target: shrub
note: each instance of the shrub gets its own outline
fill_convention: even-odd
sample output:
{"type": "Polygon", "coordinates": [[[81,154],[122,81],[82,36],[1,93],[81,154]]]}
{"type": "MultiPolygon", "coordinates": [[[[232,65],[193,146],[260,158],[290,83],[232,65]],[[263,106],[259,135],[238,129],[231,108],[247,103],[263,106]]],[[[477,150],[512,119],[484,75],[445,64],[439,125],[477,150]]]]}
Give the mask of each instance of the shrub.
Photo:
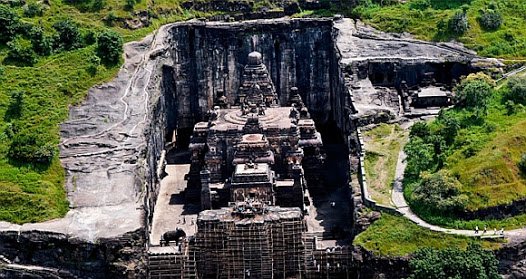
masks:
{"type": "Polygon", "coordinates": [[[42,16],[44,10],[42,4],[34,2],[32,2],[24,6],[23,12],[24,16],[29,17],[42,16]]]}
{"type": "Polygon", "coordinates": [[[54,41],[55,48],[58,49],[71,50],[76,49],[82,47],[82,39],[80,31],[76,23],[68,19],[69,20],[65,20],[57,22],[52,27],[57,31],[57,35],[54,41]]]}
{"type": "Polygon", "coordinates": [[[106,30],[99,34],[97,38],[97,55],[101,60],[104,63],[108,65],[114,65],[118,63],[120,59],[121,55],[123,51],[123,42],[122,38],[119,34],[115,32],[110,30],[106,30]]]}
{"type": "Polygon", "coordinates": [[[51,38],[45,35],[43,28],[38,26],[34,26],[30,32],[29,37],[31,41],[33,46],[33,50],[38,54],[42,56],[45,56],[50,54],[52,50],[52,42],[51,38]]]}
{"type": "Polygon", "coordinates": [[[106,25],[112,27],[110,26],[114,26],[115,22],[118,18],[113,11],[110,11],[107,16],[103,20],[106,25]]]}
{"type": "Polygon", "coordinates": [[[524,174],[526,174],[526,153],[523,153],[520,160],[519,160],[518,164],[517,164],[520,171],[524,174]]]}
{"type": "Polygon", "coordinates": [[[468,200],[468,197],[460,192],[461,185],[456,178],[453,177],[448,173],[444,171],[440,171],[434,174],[422,173],[422,180],[413,193],[412,199],[421,206],[425,206],[430,211],[446,213],[453,212],[459,212],[463,210],[468,200]]]}
{"type": "Polygon", "coordinates": [[[49,164],[52,160],[55,154],[55,146],[48,140],[40,135],[46,134],[45,132],[34,129],[30,129],[24,128],[14,132],[13,138],[8,151],[8,156],[15,161],[22,163],[40,163],[49,164]]]}
{"type": "Polygon", "coordinates": [[[468,30],[469,26],[467,15],[464,11],[458,11],[449,19],[448,24],[448,30],[452,33],[456,35],[461,35],[465,33],[468,30]]]}
{"type": "Polygon", "coordinates": [[[519,104],[526,105],[526,77],[513,77],[511,78],[510,78],[507,85],[508,89],[508,91],[505,95],[505,99],[508,100],[512,101],[517,104],[519,104]]]}
{"type": "Polygon", "coordinates": [[[91,10],[94,11],[99,11],[103,9],[106,5],[106,1],[104,0],[94,0],[91,6],[91,10]]]}
{"type": "Polygon", "coordinates": [[[412,137],[417,136],[421,138],[424,138],[430,135],[430,130],[428,125],[427,122],[423,121],[419,121],[415,123],[414,123],[410,130],[410,136],[412,137]]]}
{"type": "Polygon", "coordinates": [[[31,66],[35,64],[37,60],[37,56],[33,49],[33,47],[30,41],[25,39],[17,38],[7,44],[8,50],[7,60],[16,64],[24,66],[31,66]]]}
{"type": "Polygon", "coordinates": [[[431,1],[429,0],[416,0],[409,2],[409,8],[413,10],[425,10],[431,7],[431,1]]]}
{"type": "Polygon", "coordinates": [[[455,248],[440,249],[427,248],[423,248],[417,251],[414,256],[409,260],[410,274],[409,279],[425,279],[454,278],[466,278],[495,279],[500,278],[498,271],[498,261],[492,251],[485,250],[478,244],[469,244],[465,251],[455,248]]]}
{"type": "Polygon", "coordinates": [[[496,11],[492,10],[486,10],[478,17],[478,21],[482,28],[486,30],[494,30],[498,29],[501,25],[503,21],[502,15],[496,11]]]}
{"type": "Polygon", "coordinates": [[[474,76],[470,75],[465,79],[454,89],[455,95],[455,106],[460,107],[466,108],[476,112],[477,116],[479,116],[486,113],[488,104],[493,92],[493,88],[483,76],[474,76]]]}
{"type": "Polygon", "coordinates": [[[429,171],[433,169],[436,164],[434,157],[434,145],[426,142],[422,139],[418,137],[413,137],[404,148],[407,155],[407,166],[405,172],[406,176],[413,179],[418,178],[421,172],[425,171],[429,171]]]}
{"type": "Polygon", "coordinates": [[[0,42],[7,42],[13,39],[17,33],[20,23],[18,16],[14,10],[4,5],[0,5],[0,42]]]}
{"type": "Polygon", "coordinates": [[[7,121],[11,121],[9,120],[13,119],[21,118],[24,101],[24,95],[25,95],[23,91],[13,91],[12,93],[11,91],[9,103],[5,114],[5,120],[7,121]]]}

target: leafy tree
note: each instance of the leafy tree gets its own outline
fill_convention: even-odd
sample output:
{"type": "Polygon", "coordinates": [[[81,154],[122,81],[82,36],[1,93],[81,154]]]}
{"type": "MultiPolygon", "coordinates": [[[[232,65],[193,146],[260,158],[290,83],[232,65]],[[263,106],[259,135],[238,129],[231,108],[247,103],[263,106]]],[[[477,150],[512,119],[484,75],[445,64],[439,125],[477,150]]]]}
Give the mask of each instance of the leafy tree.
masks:
{"type": "Polygon", "coordinates": [[[468,197],[460,192],[461,183],[445,171],[440,171],[434,174],[424,173],[422,176],[422,180],[413,193],[413,200],[420,205],[426,207],[430,210],[436,212],[441,212],[445,213],[462,211],[467,203],[468,197]]]}
{"type": "Polygon", "coordinates": [[[57,31],[57,35],[55,39],[55,48],[58,49],[71,50],[76,49],[82,47],[82,37],[79,29],[76,23],[68,19],[69,20],[64,20],[57,22],[53,25],[54,29],[57,31]]]}
{"type": "Polygon", "coordinates": [[[114,65],[118,63],[120,59],[121,55],[123,51],[123,42],[122,38],[119,34],[111,30],[107,30],[99,34],[97,38],[97,54],[101,59],[102,62],[108,65],[114,65]]]}
{"type": "Polygon", "coordinates": [[[517,165],[518,165],[519,170],[524,174],[526,175],[526,153],[525,153],[523,154],[522,154],[521,158],[517,165]]]}
{"type": "Polygon", "coordinates": [[[449,19],[448,24],[448,30],[452,33],[456,35],[461,35],[465,33],[468,29],[469,25],[466,12],[464,11],[458,11],[449,19]]]}
{"type": "Polygon", "coordinates": [[[498,29],[502,25],[503,19],[501,14],[494,10],[485,10],[478,18],[478,21],[482,28],[486,30],[494,30],[498,29]]]}
{"type": "Polygon", "coordinates": [[[19,37],[11,41],[7,44],[8,50],[7,60],[16,64],[24,66],[31,66],[35,64],[37,60],[37,56],[33,49],[33,47],[30,41],[19,37]]]}
{"type": "Polygon", "coordinates": [[[487,108],[489,100],[492,95],[493,89],[492,87],[486,80],[478,78],[470,78],[469,77],[462,81],[460,85],[455,88],[456,100],[456,107],[463,107],[476,112],[477,115],[484,114],[487,112],[487,108]]]}
{"type": "Polygon", "coordinates": [[[457,134],[461,127],[461,123],[460,121],[454,114],[447,110],[441,110],[438,119],[440,123],[441,125],[442,123],[442,128],[440,131],[440,133],[448,145],[451,145],[454,141],[457,134]]]}
{"type": "Polygon", "coordinates": [[[436,163],[434,160],[434,145],[427,143],[419,137],[413,137],[404,148],[407,155],[407,165],[405,173],[408,177],[413,179],[418,178],[421,172],[430,170],[434,167],[436,163]]]}
{"type": "Polygon", "coordinates": [[[511,78],[510,78],[507,85],[508,89],[508,91],[505,96],[505,100],[509,100],[519,104],[526,105],[526,77],[513,77],[511,78]]]}
{"type": "Polygon", "coordinates": [[[20,23],[18,16],[14,10],[4,5],[0,5],[0,42],[4,43],[9,41],[13,39],[17,33],[20,23]]]}
{"type": "Polygon", "coordinates": [[[23,12],[24,16],[29,17],[42,16],[43,14],[43,9],[44,11],[42,4],[35,2],[31,2],[24,6],[23,12]]]}
{"type": "Polygon", "coordinates": [[[424,121],[419,121],[415,123],[414,123],[411,128],[410,131],[410,136],[412,137],[416,136],[421,138],[425,138],[431,134],[428,124],[424,121]]]}
{"type": "Polygon", "coordinates": [[[437,249],[427,248],[423,248],[417,251],[412,259],[410,260],[409,265],[411,271],[409,279],[426,279],[459,278],[495,279],[500,278],[498,271],[498,261],[493,252],[482,249],[479,244],[469,244],[465,252],[457,248],[437,249]]]}

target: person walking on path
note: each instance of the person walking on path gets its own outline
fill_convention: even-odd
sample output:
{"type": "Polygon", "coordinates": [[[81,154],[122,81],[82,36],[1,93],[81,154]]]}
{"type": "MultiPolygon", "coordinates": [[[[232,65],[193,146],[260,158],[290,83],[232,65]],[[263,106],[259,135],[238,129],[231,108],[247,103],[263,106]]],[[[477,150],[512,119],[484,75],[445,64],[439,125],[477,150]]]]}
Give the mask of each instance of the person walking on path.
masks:
{"type": "Polygon", "coordinates": [[[479,229],[478,226],[478,224],[475,228],[475,234],[478,234],[479,229]]]}
{"type": "Polygon", "coordinates": [[[487,230],[487,226],[485,224],[483,234],[486,234],[487,230]]]}

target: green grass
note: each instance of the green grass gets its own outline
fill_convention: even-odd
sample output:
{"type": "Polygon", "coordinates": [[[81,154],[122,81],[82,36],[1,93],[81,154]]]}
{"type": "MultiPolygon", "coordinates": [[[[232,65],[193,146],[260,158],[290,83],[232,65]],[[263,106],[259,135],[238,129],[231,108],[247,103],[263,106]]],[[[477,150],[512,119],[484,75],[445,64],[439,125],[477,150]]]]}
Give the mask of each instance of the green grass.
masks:
{"type": "Polygon", "coordinates": [[[410,0],[405,3],[382,6],[375,4],[366,5],[362,4],[352,13],[378,29],[391,32],[409,32],[419,39],[430,40],[446,40],[455,39],[463,43],[469,48],[476,50],[480,55],[513,59],[523,59],[526,55],[526,12],[526,2],[519,0],[431,0],[432,6],[422,10],[411,8],[412,4],[419,0],[410,0]],[[467,4],[469,8],[467,12],[470,28],[466,33],[458,37],[441,35],[436,25],[441,21],[447,19],[464,4],[467,4]],[[481,28],[477,20],[480,10],[487,9],[491,1],[496,3],[497,10],[502,14],[504,20],[502,25],[497,31],[486,31],[481,28]]]}
{"type": "Polygon", "coordinates": [[[427,247],[441,249],[452,247],[456,247],[464,250],[470,242],[479,242],[484,248],[491,249],[496,249],[501,245],[499,240],[490,241],[442,233],[434,232],[418,226],[405,218],[386,213],[382,213],[382,217],[371,225],[368,229],[358,235],[354,240],[354,244],[362,247],[378,255],[389,256],[405,256],[413,253],[420,248],[427,247]]]}
{"type": "Polygon", "coordinates": [[[376,201],[382,204],[389,205],[390,201],[391,191],[395,176],[396,164],[401,147],[407,139],[407,132],[402,129],[398,124],[382,124],[368,131],[364,131],[366,153],[365,158],[365,170],[369,188],[372,198],[376,201]]]}

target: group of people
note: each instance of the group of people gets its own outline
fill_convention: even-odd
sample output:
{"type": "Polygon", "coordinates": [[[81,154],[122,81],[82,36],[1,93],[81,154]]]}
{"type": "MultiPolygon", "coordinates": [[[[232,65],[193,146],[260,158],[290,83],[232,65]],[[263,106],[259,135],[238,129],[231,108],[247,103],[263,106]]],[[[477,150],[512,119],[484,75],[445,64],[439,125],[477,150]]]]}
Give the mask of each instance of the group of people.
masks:
{"type": "MultiPolygon", "coordinates": [[[[504,228],[501,228],[499,231],[499,235],[503,236],[504,234],[504,228]]],[[[479,233],[479,229],[478,224],[475,228],[475,234],[478,234],[479,233]]],[[[486,234],[487,232],[487,226],[484,226],[484,230],[483,230],[482,234],[486,234]]],[[[494,233],[492,234],[497,235],[497,230],[498,229],[494,228],[494,233]]]]}

